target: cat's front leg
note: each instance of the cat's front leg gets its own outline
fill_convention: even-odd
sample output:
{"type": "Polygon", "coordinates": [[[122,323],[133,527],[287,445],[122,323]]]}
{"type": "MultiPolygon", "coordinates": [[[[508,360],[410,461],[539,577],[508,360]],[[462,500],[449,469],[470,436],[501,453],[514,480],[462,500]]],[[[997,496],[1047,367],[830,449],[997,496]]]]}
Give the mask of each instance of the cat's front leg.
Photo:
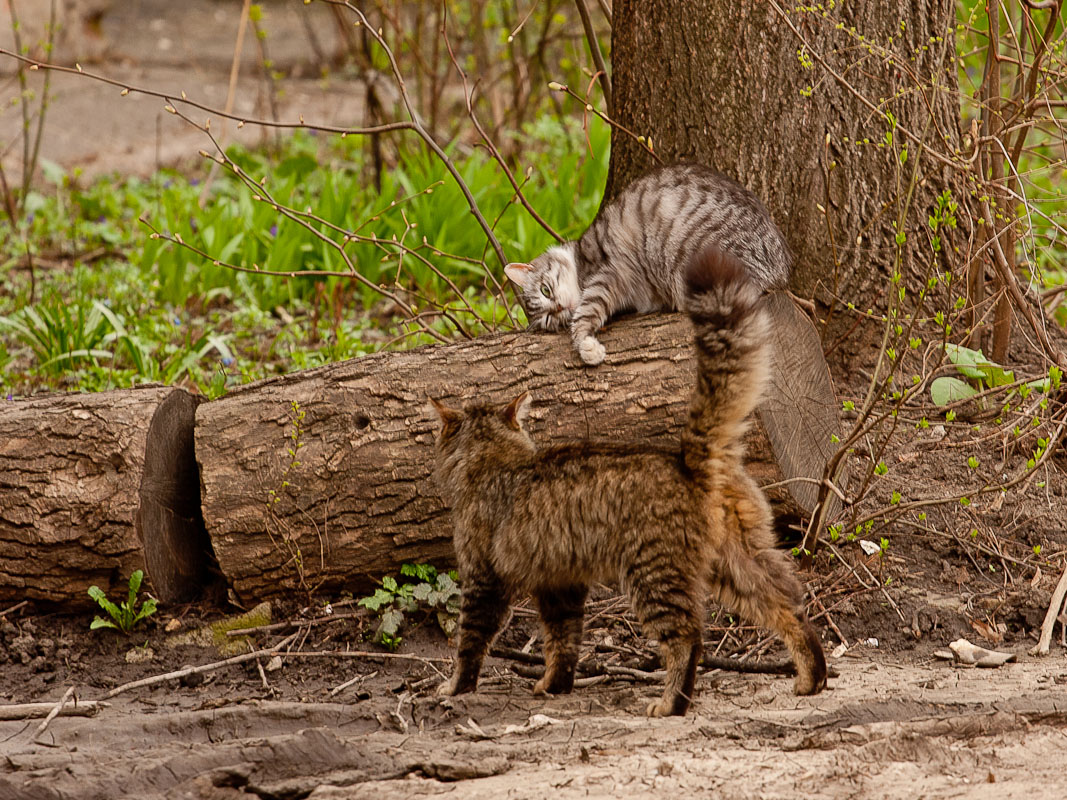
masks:
{"type": "Polygon", "coordinates": [[[603,344],[596,338],[596,334],[610,316],[611,310],[607,304],[606,298],[602,295],[603,287],[591,286],[584,291],[579,305],[575,312],[571,325],[572,342],[584,364],[595,367],[604,361],[606,354],[603,344]]]}
{"type": "Polygon", "coordinates": [[[464,575],[466,584],[463,589],[459,627],[459,639],[457,657],[452,678],[438,687],[437,694],[441,696],[451,696],[475,691],[482,663],[491,642],[498,631],[508,606],[508,598],[503,586],[494,576],[487,578],[464,575]]]}

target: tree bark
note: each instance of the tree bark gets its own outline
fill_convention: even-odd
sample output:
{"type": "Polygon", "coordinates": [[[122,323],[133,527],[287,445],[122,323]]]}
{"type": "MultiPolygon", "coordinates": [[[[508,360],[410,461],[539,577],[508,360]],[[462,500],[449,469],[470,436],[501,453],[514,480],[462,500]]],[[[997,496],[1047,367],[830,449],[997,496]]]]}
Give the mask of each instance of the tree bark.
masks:
{"type": "MultiPolygon", "coordinates": [[[[756,0],[617,0],[613,14],[612,42],[614,118],[632,132],[652,138],[655,151],[665,161],[690,160],[703,162],[738,180],[761,198],[785,233],[796,259],[792,287],[805,296],[834,297],[865,307],[883,305],[896,248],[894,228],[914,160],[902,165],[893,147],[878,147],[890,125],[858,96],[894,114],[900,126],[927,139],[923,176],[906,222],[909,244],[922,238],[934,197],[949,186],[962,207],[966,200],[953,171],[929,156],[929,150],[958,155],[961,141],[953,31],[956,5],[952,0],[915,0],[909,3],[842,3],[825,20],[819,11],[797,12],[797,5],[756,0]]],[[[614,128],[606,201],[655,163],[645,147],[614,128]]],[[[900,128],[894,132],[897,145],[907,139],[900,128]]],[[[920,149],[910,142],[910,156],[917,157],[920,149]]]]}
{"type": "MultiPolygon", "coordinates": [[[[124,592],[131,571],[145,566],[145,555],[135,527],[147,461],[154,462],[146,474],[156,474],[164,486],[180,473],[180,456],[176,461],[165,448],[152,448],[150,428],[167,427],[171,409],[182,405],[189,413],[169,425],[174,440],[192,441],[191,395],[166,386],[128,390],[43,397],[0,405],[0,602],[29,599],[80,607],[92,605],[86,589],[95,583],[108,593],[124,592]]],[[[152,589],[161,599],[170,599],[167,581],[149,571],[152,589]]],[[[166,497],[148,487],[160,508],[166,507],[166,497]]],[[[149,540],[158,533],[158,527],[148,523],[144,532],[149,540]]],[[[191,462],[191,449],[184,456],[191,462]]]]}
{"type": "MultiPolygon", "coordinates": [[[[432,479],[434,422],[426,408],[428,396],[450,403],[508,400],[527,389],[534,402],[528,425],[534,439],[542,444],[585,436],[659,444],[677,440],[694,383],[690,323],[680,315],[656,315],[621,320],[609,326],[601,339],[609,352],[605,365],[592,370],[580,364],[567,336],[523,333],[482,337],[475,341],[397,353],[381,353],[247,386],[197,409],[195,437],[202,482],[204,515],[220,568],[241,603],[294,594],[363,592],[406,562],[454,563],[450,521],[432,479]]],[[[763,439],[750,435],[750,470],[762,483],[781,478],[763,439]]]]}

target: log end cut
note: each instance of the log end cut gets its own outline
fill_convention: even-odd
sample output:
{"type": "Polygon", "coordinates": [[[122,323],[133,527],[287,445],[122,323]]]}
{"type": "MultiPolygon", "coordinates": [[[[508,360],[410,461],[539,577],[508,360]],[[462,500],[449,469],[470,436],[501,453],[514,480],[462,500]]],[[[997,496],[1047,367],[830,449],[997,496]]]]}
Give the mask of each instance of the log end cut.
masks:
{"type": "Polygon", "coordinates": [[[194,450],[194,416],[201,399],[183,391],[174,391],[156,408],[147,435],[144,469],[139,491],[139,505],[135,518],[136,530],[143,547],[146,568],[154,595],[164,603],[179,603],[217,596],[221,581],[201,510],[200,478],[194,450]]]}

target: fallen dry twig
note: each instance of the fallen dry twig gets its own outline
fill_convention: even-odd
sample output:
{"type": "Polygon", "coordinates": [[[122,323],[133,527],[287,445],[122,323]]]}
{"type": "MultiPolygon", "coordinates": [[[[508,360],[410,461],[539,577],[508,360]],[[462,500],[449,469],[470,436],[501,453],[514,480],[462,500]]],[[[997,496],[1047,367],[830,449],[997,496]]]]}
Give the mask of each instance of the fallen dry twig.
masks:
{"type": "Polygon", "coordinates": [[[359,651],[340,651],[329,650],[325,651],[294,651],[286,653],[285,657],[308,658],[365,658],[370,659],[377,658],[406,660],[415,661],[431,665],[435,663],[451,663],[453,659],[444,657],[427,657],[410,654],[383,652],[359,651]]]}
{"type": "Polygon", "coordinates": [[[274,646],[239,655],[220,661],[198,666],[190,667],[130,682],[119,686],[104,695],[104,699],[110,699],[122,693],[135,689],[153,685],[195,674],[210,672],[220,668],[276,654],[283,648],[296,639],[298,633],[294,633],[274,646]]]}
{"type": "Polygon", "coordinates": [[[1056,588],[1053,593],[1049,607],[1041,627],[1039,642],[1030,652],[1031,655],[1048,655],[1054,628],[1061,610],[1064,606],[1065,597],[1067,597],[1067,564],[1065,564],[1064,571],[1060,578],[1056,588]]]}
{"type": "Polygon", "coordinates": [[[16,611],[28,605],[29,601],[27,600],[23,600],[10,607],[0,611],[0,619],[4,618],[7,615],[16,611]]]}
{"type": "Polygon", "coordinates": [[[362,616],[363,612],[341,613],[307,619],[293,619],[257,626],[225,631],[228,637],[242,636],[254,633],[275,631],[290,628],[301,628],[319,625],[341,620],[355,618],[362,616]]]}
{"type": "Polygon", "coordinates": [[[57,703],[56,702],[37,728],[32,738],[36,741],[45,731],[54,718],[60,713],[70,700],[74,693],[74,685],[68,687],[61,699],[57,703]]]}
{"type": "MultiPolygon", "coordinates": [[[[795,667],[790,661],[759,663],[741,661],[727,657],[710,654],[705,654],[700,664],[706,669],[717,669],[742,673],[791,675],[795,674],[795,667]]],[[[586,676],[613,675],[630,677],[641,680],[661,680],[665,673],[661,671],[648,671],[625,667],[592,663],[594,664],[579,664],[578,670],[586,676]]],[[[489,655],[518,662],[522,664],[539,666],[544,664],[543,656],[512,648],[494,646],[489,650],[489,655]]],[[[528,672],[515,670],[521,674],[528,672]]]]}
{"type": "MultiPolygon", "coordinates": [[[[47,702],[0,705],[0,721],[24,720],[45,717],[57,707],[57,703],[47,702]]],[[[56,716],[65,716],[88,717],[95,716],[101,709],[110,707],[109,703],[90,700],[77,701],[71,705],[63,705],[56,716]]]]}

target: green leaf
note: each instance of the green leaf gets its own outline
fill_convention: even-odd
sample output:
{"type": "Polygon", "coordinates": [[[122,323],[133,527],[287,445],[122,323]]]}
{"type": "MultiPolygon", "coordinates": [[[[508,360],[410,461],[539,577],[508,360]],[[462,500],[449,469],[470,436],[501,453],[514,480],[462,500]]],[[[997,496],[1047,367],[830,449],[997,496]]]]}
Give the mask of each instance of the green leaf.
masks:
{"type": "Polygon", "coordinates": [[[384,605],[391,604],[394,598],[392,593],[380,588],[375,591],[374,596],[365,597],[358,601],[358,605],[362,606],[376,612],[384,605]]]}
{"type": "Polygon", "coordinates": [[[136,605],[136,599],[142,583],[143,577],[143,571],[139,569],[132,572],[128,583],[128,604],[131,609],[136,605]]]}
{"type": "Polygon", "coordinates": [[[404,564],[401,568],[401,574],[417,578],[421,581],[431,584],[435,582],[437,574],[436,568],[428,564],[404,564]]]}
{"type": "Polygon", "coordinates": [[[459,588],[455,580],[451,574],[443,573],[438,575],[436,585],[439,592],[451,594],[454,593],[458,594],[459,588]]]}
{"type": "Polygon", "coordinates": [[[399,630],[404,621],[404,614],[396,609],[388,609],[382,614],[380,623],[378,629],[378,634],[381,639],[387,636],[395,636],[399,630]]]}
{"type": "Polygon", "coordinates": [[[960,379],[949,377],[939,377],[931,382],[930,391],[932,400],[936,406],[944,406],[956,401],[974,396],[978,392],[975,388],[960,379]]]}
{"type": "Polygon", "coordinates": [[[157,604],[154,598],[148,598],[143,603],[141,607],[133,621],[135,623],[155,613],[157,609],[157,604]]]}
{"type": "Polygon", "coordinates": [[[113,622],[109,620],[106,620],[98,616],[96,616],[90,625],[90,629],[94,630],[102,628],[109,628],[117,630],[120,630],[118,626],[113,622]]]}
{"type": "Polygon", "coordinates": [[[1013,372],[1006,370],[998,364],[986,358],[982,352],[951,343],[945,343],[945,354],[963,375],[972,379],[984,380],[991,386],[999,386],[1014,382],[1015,378],[1013,372]]]}
{"type": "Polygon", "coordinates": [[[121,612],[118,606],[109,600],[103,591],[97,586],[94,585],[88,588],[88,593],[91,598],[114,619],[118,620],[121,616],[121,612]]]}
{"type": "Polygon", "coordinates": [[[282,160],[275,169],[275,173],[277,177],[282,178],[294,175],[299,176],[303,176],[317,169],[319,165],[315,158],[308,154],[300,154],[282,160]]]}
{"type": "Polygon", "coordinates": [[[42,173],[46,181],[57,186],[62,186],[66,177],[66,173],[60,165],[50,160],[40,157],[39,162],[42,173]]]}

